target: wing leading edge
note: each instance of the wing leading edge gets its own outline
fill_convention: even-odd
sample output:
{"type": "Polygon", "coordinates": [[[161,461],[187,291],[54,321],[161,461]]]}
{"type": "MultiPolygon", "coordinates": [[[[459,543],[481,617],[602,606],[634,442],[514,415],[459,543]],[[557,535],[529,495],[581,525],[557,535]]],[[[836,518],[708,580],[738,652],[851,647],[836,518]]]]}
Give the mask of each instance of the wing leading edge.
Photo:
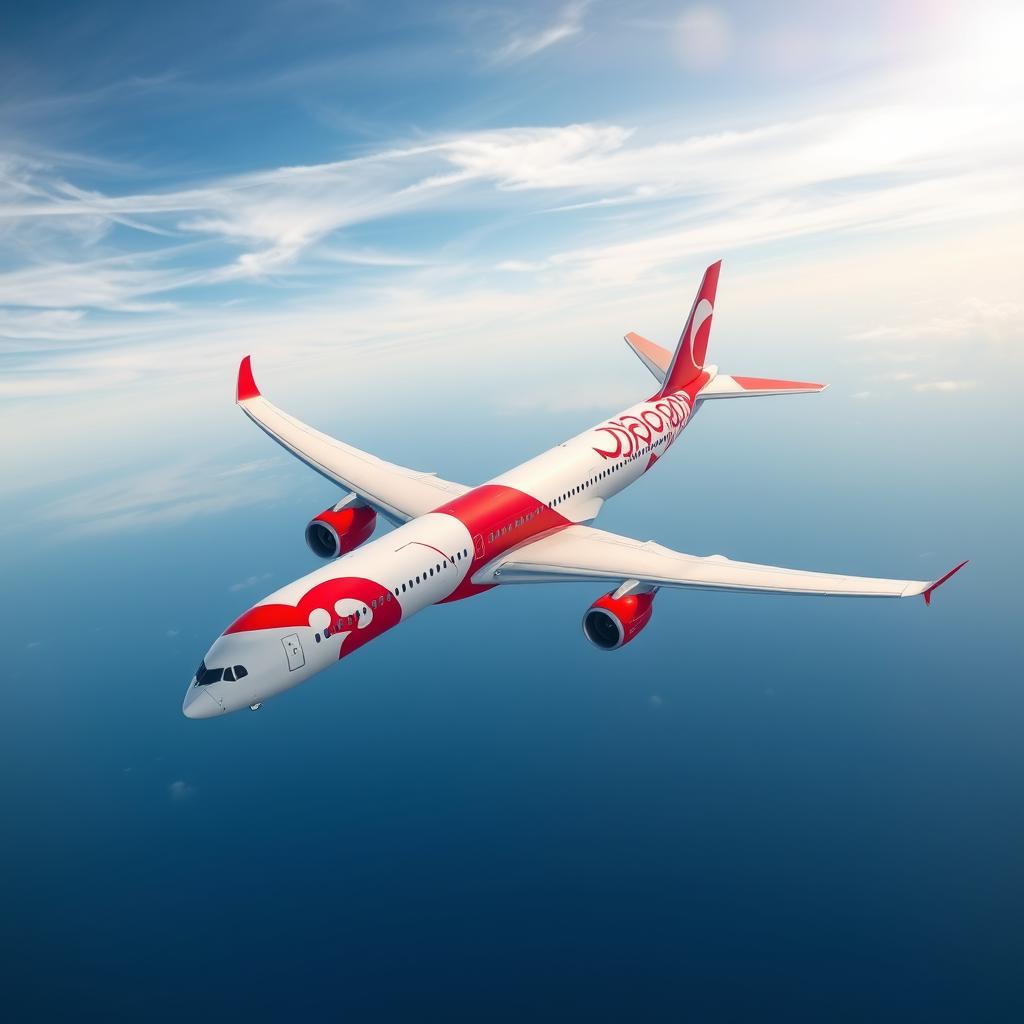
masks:
{"type": "Polygon", "coordinates": [[[262,396],[252,374],[250,357],[246,356],[240,364],[236,390],[236,402],[247,416],[282,447],[329,480],[354,493],[394,522],[401,523],[426,513],[468,490],[466,486],[438,478],[435,474],[412,470],[387,462],[317,431],[279,409],[262,396]]]}
{"type": "Polygon", "coordinates": [[[966,564],[962,563],[937,581],[894,580],[807,571],[736,561],[717,555],[703,557],[680,553],[651,542],[642,542],[578,524],[522,545],[485,566],[472,578],[476,584],[497,584],[589,581],[618,584],[631,579],[651,586],[725,591],[859,597],[905,597],[923,595],[928,604],[935,589],[966,564]]]}

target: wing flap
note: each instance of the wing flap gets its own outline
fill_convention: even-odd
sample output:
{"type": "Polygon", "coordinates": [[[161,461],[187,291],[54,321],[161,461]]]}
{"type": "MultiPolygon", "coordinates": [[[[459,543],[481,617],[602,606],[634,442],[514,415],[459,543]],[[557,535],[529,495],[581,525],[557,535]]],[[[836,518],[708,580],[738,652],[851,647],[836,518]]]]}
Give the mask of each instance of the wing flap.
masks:
{"type": "Polygon", "coordinates": [[[635,580],[651,586],[725,591],[863,597],[904,597],[931,593],[939,583],[864,577],[808,571],[736,561],[717,555],[701,557],[677,552],[652,542],[641,542],[577,524],[517,548],[483,567],[473,578],[475,583],[486,584],[589,581],[608,583],[635,580]]]}
{"type": "Polygon", "coordinates": [[[413,470],[387,462],[318,431],[279,409],[263,397],[255,383],[248,355],[240,365],[235,399],[243,412],[278,444],[326,478],[357,495],[394,522],[401,523],[424,514],[468,490],[466,486],[439,478],[435,474],[413,470]]]}

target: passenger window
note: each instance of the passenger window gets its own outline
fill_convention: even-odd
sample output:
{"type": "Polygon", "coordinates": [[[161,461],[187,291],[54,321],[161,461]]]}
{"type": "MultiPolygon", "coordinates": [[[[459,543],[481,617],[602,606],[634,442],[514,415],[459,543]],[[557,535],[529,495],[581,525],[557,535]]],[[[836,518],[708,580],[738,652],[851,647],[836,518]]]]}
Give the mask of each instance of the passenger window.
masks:
{"type": "Polygon", "coordinates": [[[403,583],[402,582],[401,587],[402,592],[405,592],[407,588],[405,583],[403,583]]]}
{"type": "Polygon", "coordinates": [[[321,637],[319,632],[318,631],[315,635],[315,639],[316,643],[320,643],[321,641],[321,637]]]}
{"type": "Polygon", "coordinates": [[[331,635],[331,631],[329,627],[325,627],[325,628],[323,632],[325,638],[330,638],[331,635]]]}

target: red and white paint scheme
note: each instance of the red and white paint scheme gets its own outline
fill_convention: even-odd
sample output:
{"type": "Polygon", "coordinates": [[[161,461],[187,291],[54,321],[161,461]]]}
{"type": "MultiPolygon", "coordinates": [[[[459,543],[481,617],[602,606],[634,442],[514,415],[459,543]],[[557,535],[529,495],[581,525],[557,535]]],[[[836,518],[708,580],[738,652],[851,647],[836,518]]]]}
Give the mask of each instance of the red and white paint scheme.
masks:
{"type": "Polygon", "coordinates": [[[425,608],[479,594],[500,585],[584,580],[604,589],[582,618],[584,635],[598,648],[612,651],[632,641],[651,620],[655,596],[662,587],[864,597],[931,596],[960,566],[933,582],[856,577],[737,562],[719,555],[700,557],[598,530],[589,525],[607,501],[659,462],[707,400],[822,391],[822,384],[721,375],[705,362],[721,263],[708,267],[674,353],[632,333],[625,339],[658,381],[656,394],[527,462],[473,488],[391,464],[312,429],[270,404],[256,387],[248,356],[240,364],[235,398],[245,414],[280,445],[346,491],[339,503],[316,516],[307,527],[307,543],[327,564],[268,596],[238,617],[211,646],[188,687],[182,710],[189,718],[207,718],[250,707],[299,684],[425,608]],[[378,515],[397,526],[371,542],[378,515]]]}

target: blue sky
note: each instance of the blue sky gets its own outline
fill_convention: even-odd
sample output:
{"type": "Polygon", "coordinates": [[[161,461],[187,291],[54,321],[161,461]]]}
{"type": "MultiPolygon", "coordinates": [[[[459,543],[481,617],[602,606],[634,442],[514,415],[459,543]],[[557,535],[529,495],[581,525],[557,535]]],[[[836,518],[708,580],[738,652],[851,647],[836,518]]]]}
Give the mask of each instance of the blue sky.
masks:
{"type": "Polygon", "coordinates": [[[6,650],[0,808],[17,833],[0,864],[20,885],[3,925],[22,982],[12,999],[46,997],[54,1014],[98,1000],[128,1016],[208,1008],[279,1019],[296,1005],[404,1020],[430,1006],[449,1020],[554,1015],[666,1018],[681,1007],[735,1020],[766,1004],[815,1021],[846,1005],[853,1019],[1005,1010],[1014,990],[1013,948],[1022,900],[1017,622],[1024,498],[1019,470],[1024,149],[1020,11],[1001,3],[731,4],[380,4],[295,2],[38,5],[5,14],[0,39],[0,410],[6,650]],[[650,379],[619,339],[630,329],[671,345],[706,264],[725,259],[709,356],[726,372],[830,381],[823,396],[708,408],[664,466],[604,510],[600,526],[693,552],[830,570],[926,578],[973,559],[931,607],[664,595],[645,635],[614,659],[587,649],[577,624],[595,594],[576,586],[505,592],[426,614],[334,672],[252,714],[206,725],[180,716],[183,685],[212,638],[250,602],[313,567],[302,527],[337,494],[255,432],[231,403],[237,362],[250,351],[264,392],[289,411],[380,456],[475,484],[649,392],[650,379]],[[209,936],[226,988],[195,972],[195,935],[209,936]],[[249,989],[264,935],[276,937],[277,975],[249,989]]]}

